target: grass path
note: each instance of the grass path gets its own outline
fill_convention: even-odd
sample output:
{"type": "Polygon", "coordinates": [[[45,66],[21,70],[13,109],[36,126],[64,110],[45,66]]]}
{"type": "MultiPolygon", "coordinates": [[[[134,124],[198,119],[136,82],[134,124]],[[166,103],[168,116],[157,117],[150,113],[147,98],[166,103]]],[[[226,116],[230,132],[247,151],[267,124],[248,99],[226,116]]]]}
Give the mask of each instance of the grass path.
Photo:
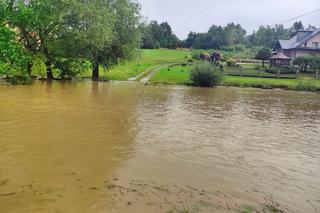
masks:
{"type": "MultiPolygon", "coordinates": [[[[161,66],[165,64],[176,63],[183,63],[187,61],[187,59],[191,59],[191,51],[185,50],[176,50],[162,49],[152,50],[146,49],[148,50],[141,50],[141,56],[132,61],[116,66],[109,70],[104,70],[102,66],[100,75],[102,80],[110,80],[125,81],[130,80],[132,81],[136,80],[140,80],[145,77],[145,74],[148,73],[156,67],[161,66]]],[[[80,77],[91,78],[91,70],[89,70],[80,77]]]]}
{"type": "Polygon", "coordinates": [[[168,63],[170,64],[165,64],[155,67],[144,73],[146,75],[143,75],[143,76],[140,80],[141,83],[145,83],[149,82],[150,79],[161,70],[163,69],[167,69],[172,66],[180,64],[178,63],[168,63]]]}

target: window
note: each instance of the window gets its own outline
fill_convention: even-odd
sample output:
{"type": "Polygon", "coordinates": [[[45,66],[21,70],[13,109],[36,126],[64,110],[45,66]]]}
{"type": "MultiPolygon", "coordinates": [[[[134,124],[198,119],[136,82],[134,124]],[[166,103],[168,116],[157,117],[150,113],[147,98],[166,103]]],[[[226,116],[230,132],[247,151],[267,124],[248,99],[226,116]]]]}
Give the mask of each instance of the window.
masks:
{"type": "Polygon", "coordinates": [[[317,42],[312,42],[312,47],[315,48],[319,48],[319,43],[317,42]]]}

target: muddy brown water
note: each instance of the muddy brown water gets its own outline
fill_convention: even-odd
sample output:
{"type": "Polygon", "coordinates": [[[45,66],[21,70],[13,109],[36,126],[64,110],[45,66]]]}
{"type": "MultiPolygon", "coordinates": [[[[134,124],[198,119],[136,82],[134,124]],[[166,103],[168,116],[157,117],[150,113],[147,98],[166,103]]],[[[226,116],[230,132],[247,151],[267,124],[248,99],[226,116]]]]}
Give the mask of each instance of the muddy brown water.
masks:
{"type": "Polygon", "coordinates": [[[267,205],[274,205],[286,212],[320,212],[320,95],[315,93],[228,88],[205,89],[186,87],[178,87],[145,86],[135,83],[54,82],[49,84],[38,82],[31,86],[16,86],[0,85],[0,213],[37,212],[88,213],[95,212],[162,212],[184,210],[192,212],[236,212],[240,209],[252,207],[258,210],[266,209],[267,205]]]}

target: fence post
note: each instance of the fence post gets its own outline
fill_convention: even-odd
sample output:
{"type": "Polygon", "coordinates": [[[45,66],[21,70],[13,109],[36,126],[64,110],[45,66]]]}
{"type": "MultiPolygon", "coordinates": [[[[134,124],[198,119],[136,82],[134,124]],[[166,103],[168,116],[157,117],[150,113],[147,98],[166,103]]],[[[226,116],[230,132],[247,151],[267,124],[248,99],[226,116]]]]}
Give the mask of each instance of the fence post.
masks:
{"type": "Polygon", "coordinates": [[[299,70],[297,68],[296,73],[296,79],[300,78],[299,77],[299,70]]]}
{"type": "Polygon", "coordinates": [[[261,77],[261,67],[259,65],[259,72],[258,75],[260,79],[261,77]]]}
{"type": "Polygon", "coordinates": [[[278,69],[277,72],[277,79],[279,79],[280,73],[280,69],[278,69]]]}
{"type": "Polygon", "coordinates": [[[319,70],[316,71],[316,75],[315,79],[318,80],[319,78],[319,70]]]}
{"type": "Polygon", "coordinates": [[[224,68],[222,64],[220,64],[220,77],[222,77],[223,76],[224,68]]]}
{"type": "Polygon", "coordinates": [[[241,66],[240,69],[240,77],[242,77],[242,71],[243,71],[241,66]]]}

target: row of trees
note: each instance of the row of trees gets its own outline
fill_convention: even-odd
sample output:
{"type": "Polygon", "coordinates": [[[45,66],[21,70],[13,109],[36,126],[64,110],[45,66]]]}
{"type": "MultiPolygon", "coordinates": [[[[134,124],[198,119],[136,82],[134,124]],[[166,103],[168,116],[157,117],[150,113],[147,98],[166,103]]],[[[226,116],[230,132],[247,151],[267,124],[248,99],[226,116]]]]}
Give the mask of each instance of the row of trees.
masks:
{"type": "Polygon", "coordinates": [[[60,78],[72,77],[78,72],[85,71],[88,60],[92,65],[92,79],[96,81],[99,77],[99,65],[111,66],[118,63],[122,60],[126,60],[133,57],[140,44],[140,30],[137,28],[140,21],[140,9],[138,4],[130,0],[92,0],[88,1],[76,0],[0,0],[0,63],[3,67],[7,66],[9,70],[14,67],[23,73],[30,75],[36,58],[40,56],[45,63],[48,79],[53,79],[53,69],[57,70],[60,78]]]}
{"type": "Polygon", "coordinates": [[[293,62],[293,64],[299,67],[299,71],[306,71],[308,67],[313,70],[317,72],[317,76],[318,76],[320,68],[320,57],[318,56],[299,56],[301,57],[297,57],[293,62]]]}
{"type": "Polygon", "coordinates": [[[141,27],[143,34],[143,38],[142,47],[155,49],[160,47],[165,48],[173,48],[181,47],[199,49],[227,49],[234,46],[240,45],[244,45],[248,47],[259,46],[274,48],[278,40],[283,39],[288,39],[294,36],[300,29],[316,29],[312,26],[304,27],[302,22],[295,22],[290,28],[286,28],[282,25],[268,26],[260,26],[258,30],[253,32],[251,35],[247,35],[247,31],[239,24],[230,23],[224,27],[222,26],[212,25],[207,32],[203,33],[190,32],[186,40],[181,41],[174,35],[170,26],[167,22],[159,24],[155,21],[151,21],[150,23],[142,26],[141,27]]]}
{"type": "Polygon", "coordinates": [[[243,29],[240,24],[235,25],[234,23],[231,23],[224,27],[214,25],[209,29],[207,33],[200,33],[190,32],[187,39],[183,42],[183,46],[188,48],[203,49],[219,49],[223,46],[229,46],[238,44],[242,44],[245,40],[246,30],[243,29]]]}
{"type": "Polygon", "coordinates": [[[231,23],[224,27],[214,25],[209,29],[207,33],[197,33],[191,32],[188,37],[183,43],[185,47],[191,48],[212,49],[219,49],[225,46],[229,46],[241,44],[248,46],[246,47],[258,46],[262,46],[272,48],[275,46],[277,41],[281,39],[288,39],[292,37],[300,30],[304,29],[315,29],[316,27],[310,25],[306,28],[303,26],[302,22],[295,22],[290,28],[286,28],[282,25],[268,26],[260,26],[258,30],[253,32],[251,35],[246,35],[246,31],[238,24],[231,23]]]}
{"type": "Polygon", "coordinates": [[[150,23],[141,25],[140,28],[143,34],[142,41],[142,48],[151,49],[165,48],[174,49],[181,46],[181,42],[173,32],[170,26],[167,22],[164,22],[160,24],[159,25],[157,21],[151,21],[150,23]]]}

